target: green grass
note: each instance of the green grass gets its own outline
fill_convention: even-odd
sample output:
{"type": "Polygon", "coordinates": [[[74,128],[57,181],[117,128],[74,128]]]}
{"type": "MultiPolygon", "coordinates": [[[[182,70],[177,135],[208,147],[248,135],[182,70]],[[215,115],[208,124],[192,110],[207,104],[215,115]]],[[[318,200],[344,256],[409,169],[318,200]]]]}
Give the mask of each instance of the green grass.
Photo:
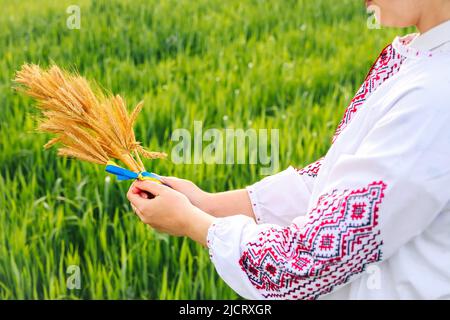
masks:
{"type": "MultiPolygon", "coordinates": [[[[132,212],[126,198],[128,183],[106,182],[103,167],[56,157],[55,150],[43,151],[42,146],[49,137],[34,132],[35,122],[32,101],[11,90],[13,74],[24,62],[34,62],[46,66],[53,62],[96,80],[107,90],[123,95],[130,106],[144,98],[146,106],[138,121],[136,135],[149,149],[170,151],[173,144],[169,138],[175,128],[192,128],[193,120],[200,120],[209,128],[280,128],[281,169],[291,164],[303,166],[323,155],[329,146],[331,137],[347,103],[381,49],[395,36],[397,30],[370,30],[366,28],[366,16],[362,1],[335,0],[187,0],[153,1],[143,0],[105,1],[0,0],[0,40],[0,299],[234,299],[238,297],[217,275],[205,249],[186,239],[158,234],[141,223],[132,212]],[[75,2],[81,6],[81,30],[66,29],[66,7],[75,2]],[[67,266],[79,264],[81,272],[81,290],[66,289],[67,266]]],[[[168,161],[147,162],[147,169],[166,175],[189,178],[210,192],[243,187],[260,179],[258,165],[176,165],[168,161]]]]}

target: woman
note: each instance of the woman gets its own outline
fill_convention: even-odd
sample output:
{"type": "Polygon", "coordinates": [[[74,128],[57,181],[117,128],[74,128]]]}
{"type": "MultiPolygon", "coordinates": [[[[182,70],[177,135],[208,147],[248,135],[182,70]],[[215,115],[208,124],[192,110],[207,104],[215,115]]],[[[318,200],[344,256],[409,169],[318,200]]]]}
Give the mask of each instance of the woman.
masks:
{"type": "Polygon", "coordinates": [[[301,170],[290,168],[242,190],[211,194],[202,191],[191,182],[175,178],[164,178],[163,182],[170,187],[149,182],[134,182],[128,193],[128,197],[142,221],[161,231],[174,235],[187,236],[209,248],[211,258],[219,274],[229,286],[242,296],[251,299],[363,299],[450,298],[450,0],[372,0],[365,4],[379,6],[379,19],[382,25],[400,27],[416,26],[420,33],[396,39],[384,49],[370,71],[365,81],[348,107],[333,139],[333,144],[323,158],[301,170]],[[147,200],[144,190],[156,196],[147,200]]]}

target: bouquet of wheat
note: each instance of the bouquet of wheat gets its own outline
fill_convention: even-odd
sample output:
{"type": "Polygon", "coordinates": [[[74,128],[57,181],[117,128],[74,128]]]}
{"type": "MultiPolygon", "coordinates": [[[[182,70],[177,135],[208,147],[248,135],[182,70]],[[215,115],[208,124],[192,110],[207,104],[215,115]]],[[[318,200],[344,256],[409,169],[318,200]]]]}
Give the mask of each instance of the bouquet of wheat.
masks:
{"type": "Polygon", "coordinates": [[[54,137],[44,145],[45,150],[56,144],[60,145],[58,155],[71,157],[98,164],[106,165],[106,171],[115,174],[120,180],[135,179],[143,180],[148,179],[158,181],[159,176],[146,171],[140,156],[148,159],[165,158],[167,154],[159,152],[151,152],[144,149],[135,137],[133,126],[143,106],[142,102],[137,105],[131,113],[128,112],[124,101],[119,95],[114,96],[105,94],[97,87],[93,90],[87,80],[76,74],[69,74],[55,65],[46,70],[41,69],[38,65],[25,64],[17,73],[14,82],[18,84],[17,89],[34,98],[37,102],[37,107],[42,111],[38,126],[39,131],[53,133],[54,137]],[[129,170],[116,165],[111,159],[120,160],[129,170]]]}

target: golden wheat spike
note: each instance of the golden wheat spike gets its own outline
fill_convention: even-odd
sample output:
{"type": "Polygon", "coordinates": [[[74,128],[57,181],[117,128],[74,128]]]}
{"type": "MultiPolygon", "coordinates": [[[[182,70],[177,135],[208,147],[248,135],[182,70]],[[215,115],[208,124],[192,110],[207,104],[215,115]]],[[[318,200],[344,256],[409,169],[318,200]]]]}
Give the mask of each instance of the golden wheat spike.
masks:
{"type": "Polygon", "coordinates": [[[42,112],[42,116],[39,120],[38,130],[51,133],[55,136],[45,144],[43,148],[49,148],[56,144],[62,144],[58,151],[58,155],[72,157],[85,161],[101,164],[105,164],[111,159],[120,160],[130,169],[136,172],[146,170],[138,154],[146,158],[153,159],[167,157],[165,153],[147,151],[136,141],[133,126],[143,106],[141,101],[130,114],[127,110],[125,102],[121,96],[107,96],[96,87],[94,91],[86,79],[76,74],[69,74],[55,65],[46,70],[41,69],[38,65],[26,64],[17,73],[14,81],[18,84],[17,88],[37,101],[37,106],[42,112]]]}
{"type": "Polygon", "coordinates": [[[129,118],[130,124],[130,126],[132,126],[134,125],[137,118],[137,117],[141,111],[143,107],[143,101],[140,101],[133,110],[129,118]]]}
{"type": "Polygon", "coordinates": [[[77,158],[81,160],[93,163],[102,164],[104,164],[103,161],[99,161],[99,160],[89,155],[82,151],[78,151],[70,148],[64,148],[64,147],[58,149],[58,154],[59,156],[63,156],[77,158]]]}
{"type": "Polygon", "coordinates": [[[163,157],[163,158],[167,157],[167,155],[166,153],[156,152],[152,152],[145,150],[142,146],[138,145],[136,148],[139,153],[145,158],[150,159],[155,159],[163,157]]]}
{"type": "Polygon", "coordinates": [[[60,137],[55,137],[57,138],[53,138],[47,142],[44,146],[45,149],[48,149],[57,143],[61,141],[60,137]]]}

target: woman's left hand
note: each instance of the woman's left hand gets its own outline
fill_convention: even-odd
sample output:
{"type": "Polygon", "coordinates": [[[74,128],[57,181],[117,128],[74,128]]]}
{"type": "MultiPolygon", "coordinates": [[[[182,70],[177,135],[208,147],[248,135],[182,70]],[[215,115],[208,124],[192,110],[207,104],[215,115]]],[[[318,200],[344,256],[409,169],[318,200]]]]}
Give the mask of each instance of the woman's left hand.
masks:
{"type": "Polygon", "coordinates": [[[128,198],[140,219],[145,223],[162,232],[177,236],[187,236],[200,243],[205,246],[208,229],[215,218],[192,205],[188,198],[180,192],[174,190],[167,186],[150,181],[143,181],[135,181],[131,186],[127,194],[128,198]],[[155,198],[149,198],[145,192],[152,194],[155,198]]]}

